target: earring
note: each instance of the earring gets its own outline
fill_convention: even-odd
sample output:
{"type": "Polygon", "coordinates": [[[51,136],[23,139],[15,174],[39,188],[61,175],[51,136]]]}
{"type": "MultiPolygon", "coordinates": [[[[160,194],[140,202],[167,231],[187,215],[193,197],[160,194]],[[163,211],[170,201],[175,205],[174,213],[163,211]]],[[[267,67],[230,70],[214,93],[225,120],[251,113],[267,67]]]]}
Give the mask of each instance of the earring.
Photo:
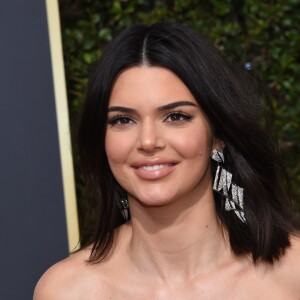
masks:
{"type": "Polygon", "coordinates": [[[121,213],[126,222],[129,220],[129,206],[127,198],[123,197],[125,198],[122,198],[119,202],[119,206],[121,210],[121,213]]]}
{"type": "Polygon", "coordinates": [[[213,189],[215,191],[222,195],[225,199],[225,211],[229,211],[233,210],[237,216],[242,222],[246,223],[246,220],[244,212],[244,197],[243,188],[240,187],[232,182],[232,174],[221,166],[220,167],[220,163],[224,163],[224,155],[222,151],[218,151],[217,149],[213,149],[211,158],[218,163],[218,165],[214,180],[213,189]],[[231,196],[229,195],[231,192],[231,196]]]}

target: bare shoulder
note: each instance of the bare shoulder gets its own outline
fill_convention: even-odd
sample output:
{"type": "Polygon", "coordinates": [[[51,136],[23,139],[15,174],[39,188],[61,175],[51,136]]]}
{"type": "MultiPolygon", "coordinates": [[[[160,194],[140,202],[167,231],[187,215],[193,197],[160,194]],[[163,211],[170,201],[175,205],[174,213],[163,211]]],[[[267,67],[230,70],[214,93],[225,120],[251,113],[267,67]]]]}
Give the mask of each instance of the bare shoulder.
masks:
{"type": "Polygon", "coordinates": [[[292,246],[287,249],[285,254],[279,262],[278,266],[277,271],[278,280],[290,286],[291,289],[295,291],[300,295],[300,242],[300,238],[299,234],[297,235],[293,235],[290,240],[292,246]]]}
{"type": "Polygon", "coordinates": [[[299,286],[300,286],[300,237],[300,233],[296,234],[298,235],[293,235],[290,240],[291,242],[291,246],[286,252],[285,256],[283,260],[284,267],[285,267],[293,274],[294,272],[298,280],[299,286]]]}
{"type": "Polygon", "coordinates": [[[116,288],[114,284],[116,278],[120,273],[120,269],[125,269],[124,264],[126,253],[126,247],[128,239],[129,226],[125,225],[115,230],[115,238],[111,253],[105,261],[98,263],[88,263],[87,261],[90,256],[92,247],[88,247],[77,252],[65,259],[59,262],[46,271],[37,284],[34,294],[34,300],[61,300],[70,299],[74,300],[85,299],[110,299],[114,294],[116,288]],[[122,239],[118,238],[122,235],[122,239]]]}
{"type": "Polygon", "coordinates": [[[52,299],[50,300],[73,299],[82,299],[87,297],[86,290],[91,294],[89,298],[99,298],[101,299],[99,294],[95,295],[101,290],[102,298],[107,298],[105,294],[107,290],[105,281],[97,280],[97,291],[93,291],[93,281],[96,281],[95,274],[100,272],[95,272],[95,267],[94,267],[86,262],[89,256],[89,249],[84,249],[57,263],[47,270],[37,284],[34,293],[34,300],[45,300],[52,299]]]}

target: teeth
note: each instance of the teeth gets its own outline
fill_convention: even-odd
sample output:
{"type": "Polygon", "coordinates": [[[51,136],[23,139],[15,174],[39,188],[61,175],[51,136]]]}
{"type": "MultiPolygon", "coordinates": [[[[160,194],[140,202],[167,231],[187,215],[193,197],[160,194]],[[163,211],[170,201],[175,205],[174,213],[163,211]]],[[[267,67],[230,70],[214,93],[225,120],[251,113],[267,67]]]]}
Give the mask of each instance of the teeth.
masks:
{"type": "Polygon", "coordinates": [[[146,166],[146,165],[142,167],[143,169],[149,171],[153,171],[158,170],[167,166],[169,166],[172,164],[162,164],[158,165],[146,166]]]}

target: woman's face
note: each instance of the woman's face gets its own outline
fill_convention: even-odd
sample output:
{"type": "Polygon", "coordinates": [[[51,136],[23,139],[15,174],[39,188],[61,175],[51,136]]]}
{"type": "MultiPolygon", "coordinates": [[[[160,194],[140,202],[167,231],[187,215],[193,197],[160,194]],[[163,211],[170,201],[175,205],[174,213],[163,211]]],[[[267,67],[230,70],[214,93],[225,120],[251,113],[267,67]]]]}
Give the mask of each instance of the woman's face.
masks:
{"type": "Polygon", "coordinates": [[[118,77],[112,89],[109,105],[108,120],[105,144],[109,165],[116,179],[127,192],[130,197],[150,206],[160,206],[194,195],[199,195],[211,188],[210,158],[212,149],[217,144],[213,138],[211,127],[192,94],[182,81],[173,73],[167,69],[159,67],[148,67],[142,66],[128,69],[122,72],[118,77]]]}

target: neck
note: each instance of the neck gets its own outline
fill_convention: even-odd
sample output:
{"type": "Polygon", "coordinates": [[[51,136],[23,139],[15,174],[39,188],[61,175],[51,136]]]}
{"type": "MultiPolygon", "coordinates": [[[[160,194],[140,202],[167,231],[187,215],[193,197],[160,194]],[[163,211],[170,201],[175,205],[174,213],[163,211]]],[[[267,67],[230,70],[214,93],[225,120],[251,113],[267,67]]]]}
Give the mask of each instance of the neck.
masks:
{"type": "Polygon", "coordinates": [[[145,207],[137,201],[132,201],[130,205],[132,220],[132,235],[129,250],[130,255],[133,262],[137,267],[139,271],[149,275],[154,274],[165,281],[180,280],[186,280],[193,277],[202,272],[207,272],[212,269],[220,263],[222,259],[230,253],[229,248],[225,240],[223,232],[216,215],[212,191],[208,191],[202,195],[201,199],[182,199],[169,205],[162,207],[145,207]]]}

